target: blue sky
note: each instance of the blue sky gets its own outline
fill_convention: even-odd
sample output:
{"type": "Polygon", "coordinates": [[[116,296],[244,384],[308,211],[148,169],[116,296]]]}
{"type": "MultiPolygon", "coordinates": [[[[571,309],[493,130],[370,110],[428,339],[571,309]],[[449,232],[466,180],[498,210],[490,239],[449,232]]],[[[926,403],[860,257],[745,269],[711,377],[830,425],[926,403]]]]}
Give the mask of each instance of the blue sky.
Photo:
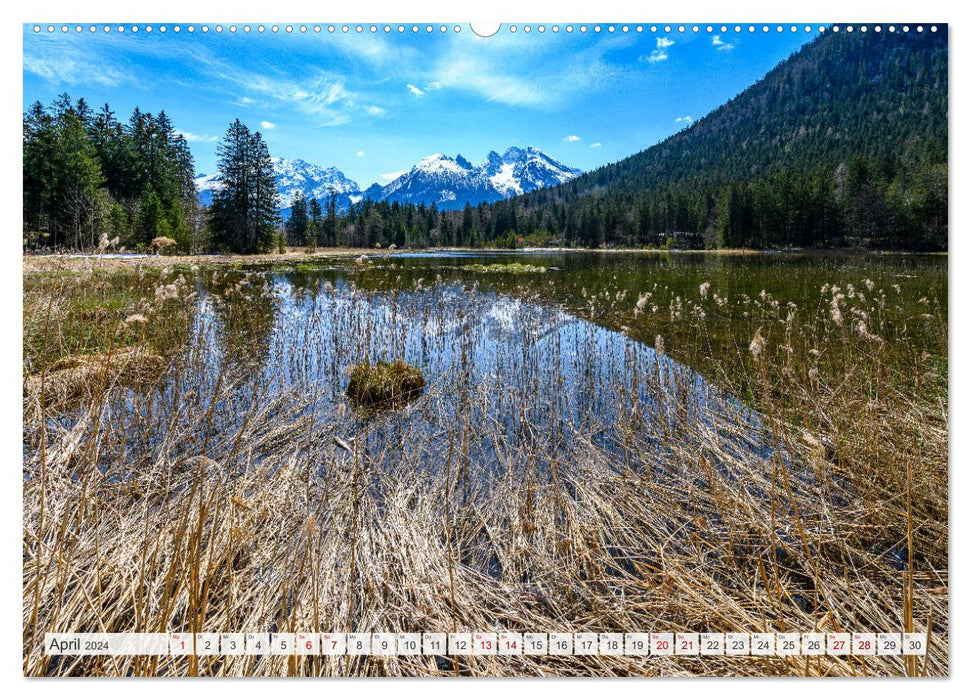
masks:
{"type": "Polygon", "coordinates": [[[190,142],[198,173],[214,170],[216,143],[234,117],[265,134],[271,154],[339,168],[363,188],[376,181],[384,183],[428,154],[440,152],[481,162],[490,150],[501,151],[512,145],[538,147],[570,166],[588,170],[642,150],[686,126],[737,94],[814,36],[817,32],[734,31],[706,33],[650,31],[590,31],[501,32],[489,38],[479,38],[465,26],[461,32],[393,31],[336,32],[275,33],[186,32],[99,32],[34,33],[30,25],[24,27],[24,108],[38,99],[47,106],[61,91],[85,98],[96,107],[107,102],[124,121],[135,106],[153,113],[164,109],[190,142]]]}

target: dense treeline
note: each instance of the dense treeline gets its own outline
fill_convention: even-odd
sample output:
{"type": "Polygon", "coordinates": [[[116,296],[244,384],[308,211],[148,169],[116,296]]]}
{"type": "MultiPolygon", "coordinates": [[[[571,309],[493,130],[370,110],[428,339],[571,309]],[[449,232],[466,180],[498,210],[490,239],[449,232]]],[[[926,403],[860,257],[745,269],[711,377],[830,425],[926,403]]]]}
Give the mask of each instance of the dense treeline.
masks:
{"type": "MultiPolygon", "coordinates": [[[[216,148],[221,178],[209,209],[200,207],[194,181],[194,163],[188,144],[163,111],[153,115],[136,108],[127,123],[121,123],[107,104],[95,113],[83,98],[76,101],[64,93],[48,109],[36,102],[23,116],[24,247],[30,249],[99,249],[160,250],[179,253],[231,252],[240,253],[266,252],[279,242],[279,197],[268,147],[262,136],[235,119],[216,148]]],[[[332,217],[331,230],[336,229],[336,217],[332,217]]]]}
{"type": "Polygon", "coordinates": [[[438,212],[433,208],[361,202],[340,220],[338,240],[342,245],[515,245],[520,242],[585,246],[790,247],[862,246],[881,249],[939,250],[947,247],[947,29],[942,26],[937,33],[826,33],[771,71],[766,77],[697,123],[647,150],[553,188],[534,191],[514,199],[454,212],[438,212]]]}
{"type": "Polygon", "coordinates": [[[339,245],[337,232],[338,222],[336,203],[336,195],[332,192],[327,199],[327,212],[325,216],[318,198],[306,199],[303,194],[298,192],[291,205],[291,212],[285,226],[286,239],[288,244],[294,246],[303,246],[313,248],[320,246],[333,247],[339,245]]]}
{"type": "Polygon", "coordinates": [[[127,123],[121,123],[107,104],[96,112],[82,99],[75,101],[63,93],[48,109],[37,102],[23,116],[23,219],[25,247],[89,249],[110,245],[147,249],[156,238],[171,239],[177,248],[188,253],[199,220],[194,181],[193,159],[185,139],[174,128],[164,111],[154,115],[135,109],[127,123]]]}

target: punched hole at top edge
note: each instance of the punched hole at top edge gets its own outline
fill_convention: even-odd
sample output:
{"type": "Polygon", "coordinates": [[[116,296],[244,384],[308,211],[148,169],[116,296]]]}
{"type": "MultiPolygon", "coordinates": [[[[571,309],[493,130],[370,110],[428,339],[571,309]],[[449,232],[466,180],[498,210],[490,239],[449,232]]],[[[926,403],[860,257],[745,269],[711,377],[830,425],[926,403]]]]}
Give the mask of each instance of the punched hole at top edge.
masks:
{"type": "Polygon", "coordinates": [[[501,27],[501,23],[471,23],[470,27],[473,33],[482,38],[487,38],[497,34],[501,27]]]}

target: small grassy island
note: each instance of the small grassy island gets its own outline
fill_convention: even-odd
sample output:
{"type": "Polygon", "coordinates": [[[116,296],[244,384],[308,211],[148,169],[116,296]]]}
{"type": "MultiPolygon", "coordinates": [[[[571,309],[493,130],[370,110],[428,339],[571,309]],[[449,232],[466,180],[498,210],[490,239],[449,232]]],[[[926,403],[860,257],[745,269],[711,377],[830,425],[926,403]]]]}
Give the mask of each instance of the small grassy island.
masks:
{"type": "Polygon", "coordinates": [[[463,266],[462,270],[479,273],[490,274],[520,274],[543,273],[547,273],[547,267],[539,266],[515,262],[517,263],[472,264],[463,266]]]}
{"type": "Polygon", "coordinates": [[[399,359],[392,362],[362,363],[354,366],[351,372],[350,379],[346,392],[357,407],[372,410],[401,407],[418,396],[425,387],[425,381],[420,369],[399,359]]]}

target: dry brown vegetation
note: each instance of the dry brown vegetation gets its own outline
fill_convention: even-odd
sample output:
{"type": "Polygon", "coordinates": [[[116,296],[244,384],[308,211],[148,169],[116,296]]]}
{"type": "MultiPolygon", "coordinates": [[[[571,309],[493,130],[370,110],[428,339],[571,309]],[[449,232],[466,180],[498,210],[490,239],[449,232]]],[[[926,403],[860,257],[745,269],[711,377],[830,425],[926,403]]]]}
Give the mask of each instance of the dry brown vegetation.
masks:
{"type": "MultiPolygon", "coordinates": [[[[71,273],[36,270],[25,272],[24,671],[26,675],[945,675],[948,667],[946,311],[932,299],[901,315],[888,311],[887,290],[823,289],[818,309],[795,309],[771,299],[727,298],[706,287],[692,301],[656,290],[648,298],[615,294],[598,315],[658,316],[657,353],[632,340],[612,339],[618,353],[607,363],[585,329],[552,344],[543,324],[526,324],[497,344],[497,376],[480,371],[467,325],[485,310],[477,294],[415,306],[413,297],[354,288],[313,287],[316,300],[299,318],[271,311],[276,294],[263,275],[208,268],[148,271],[112,262],[74,264],[71,273]],[[933,629],[928,657],[763,658],[673,657],[45,657],[39,649],[45,631],[905,631],[933,629]],[[408,358],[406,338],[419,337],[454,353],[448,368],[409,406],[362,420],[340,402],[348,366],[390,351],[408,358]],[[713,317],[732,308],[746,312],[734,335],[714,335],[713,317]],[[696,375],[670,359],[694,359],[718,388],[699,389],[696,375]],[[61,372],[84,372],[83,390],[52,389],[61,372]],[[162,374],[126,370],[147,358],[166,363],[162,374]],[[78,308],[113,311],[74,322],[78,308]],[[196,297],[195,275],[206,279],[207,301],[196,297]]],[[[523,282],[518,297],[541,304],[541,297],[523,282]]]]}
{"type": "Polygon", "coordinates": [[[24,377],[24,398],[27,406],[57,413],[70,409],[94,398],[100,398],[109,386],[123,386],[135,389],[152,386],[165,370],[165,361],[159,356],[141,347],[122,348],[114,353],[75,356],[61,359],[51,364],[46,370],[24,377]]]}
{"type": "Polygon", "coordinates": [[[425,380],[420,370],[398,358],[392,362],[379,361],[373,364],[367,362],[355,365],[351,369],[346,393],[356,406],[366,409],[397,408],[417,397],[425,386],[425,380]]]}

